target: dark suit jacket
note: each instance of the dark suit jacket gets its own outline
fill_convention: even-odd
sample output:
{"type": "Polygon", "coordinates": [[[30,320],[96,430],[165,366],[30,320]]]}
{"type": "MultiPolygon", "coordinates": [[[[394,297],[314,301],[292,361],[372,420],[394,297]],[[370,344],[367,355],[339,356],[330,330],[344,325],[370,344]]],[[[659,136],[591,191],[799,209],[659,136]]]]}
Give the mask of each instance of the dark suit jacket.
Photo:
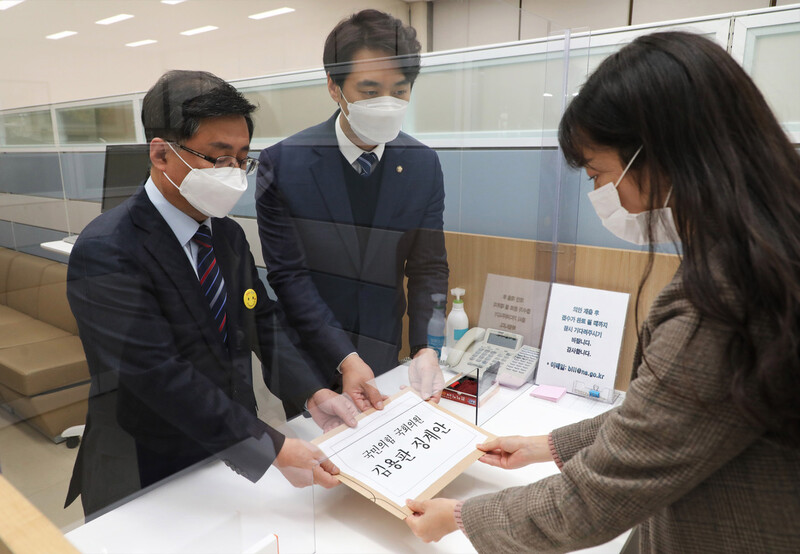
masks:
{"type": "Polygon", "coordinates": [[[87,424],[67,497],[68,504],[80,493],[88,515],[186,467],[215,455],[223,459],[234,469],[254,482],[266,471],[284,442],[282,435],[257,419],[252,379],[251,351],[255,351],[263,362],[265,383],[283,400],[289,414],[300,412],[307,396],[320,387],[311,377],[310,369],[284,332],[284,322],[276,304],[270,300],[259,278],[242,229],[229,218],[212,219],[213,247],[226,284],[228,344],[223,343],[186,253],[142,188],[122,205],[94,219],[81,234],[70,256],[67,290],[70,305],[77,321],[92,378],[87,424]],[[255,289],[258,301],[254,309],[245,308],[242,296],[247,289],[255,289]]]}
{"type": "Polygon", "coordinates": [[[402,338],[402,318],[408,307],[410,346],[427,344],[427,324],[432,312],[431,294],[447,291],[448,270],[443,234],[444,187],[441,169],[436,152],[403,133],[387,145],[377,170],[383,171],[374,219],[362,259],[345,181],[343,160],[334,134],[338,111],[327,121],[290,137],[261,152],[256,195],[259,231],[270,283],[289,320],[328,377],[345,356],[356,349],[377,374],[396,366],[402,338]],[[408,301],[403,290],[404,276],[408,278],[408,301]]]}

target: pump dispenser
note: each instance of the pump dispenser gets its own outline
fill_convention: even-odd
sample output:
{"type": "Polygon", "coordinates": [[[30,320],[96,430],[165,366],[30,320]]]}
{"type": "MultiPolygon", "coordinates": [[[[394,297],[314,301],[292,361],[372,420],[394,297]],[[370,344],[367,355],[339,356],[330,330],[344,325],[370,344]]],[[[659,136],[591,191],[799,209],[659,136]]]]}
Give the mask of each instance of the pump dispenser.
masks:
{"type": "Polygon", "coordinates": [[[427,327],[427,346],[437,351],[437,357],[441,358],[442,349],[445,339],[445,318],[446,294],[437,293],[431,295],[433,302],[433,311],[427,327]]]}
{"type": "Polygon", "coordinates": [[[446,343],[448,350],[453,348],[460,338],[465,334],[469,327],[468,317],[464,309],[464,303],[461,298],[465,293],[464,288],[455,288],[450,291],[453,296],[455,296],[451,310],[447,318],[446,327],[446,343]]]}

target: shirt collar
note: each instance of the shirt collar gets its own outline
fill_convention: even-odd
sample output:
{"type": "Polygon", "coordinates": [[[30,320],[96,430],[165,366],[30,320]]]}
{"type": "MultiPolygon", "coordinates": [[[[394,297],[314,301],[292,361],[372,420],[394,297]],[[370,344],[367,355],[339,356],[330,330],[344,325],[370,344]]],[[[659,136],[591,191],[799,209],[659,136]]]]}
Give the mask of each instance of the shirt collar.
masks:
{"type": "MultiPolygon", "coordinates": [[[[184,246],[191,240],[201,224],[196,221],[173,205],[166,199],[150,177],[147,181],[144,187],[149,199],[171,229],[181,245],[184,246]]],[[[211,219],[207,218],[202,224],[207,225],[211,230],[211,219]]]]}
{"type": "MultiPolygon", "coordinates": [[[[341,118],[345,116],[341,111],[335,122],[336,137],[339,148],[342,154],[351,166],[361,154],[368,151],[362,149],[353,143],[346,135],[341,127],[341,118]]],[[[372,151],[380,161],[385,148],[385,144],[378,144],[372,151]]]]}

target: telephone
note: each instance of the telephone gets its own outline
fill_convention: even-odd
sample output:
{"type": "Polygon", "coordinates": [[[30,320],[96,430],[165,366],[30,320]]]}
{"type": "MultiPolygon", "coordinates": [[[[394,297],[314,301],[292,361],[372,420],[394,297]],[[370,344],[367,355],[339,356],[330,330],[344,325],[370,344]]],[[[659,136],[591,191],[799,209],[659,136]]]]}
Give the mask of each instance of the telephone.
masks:
{"type": "Polygon", "coordinates": [[[471,374],[497,371],[497,380],[500,384],[515,388],[522,386],[531,376],[535,370],[539,359],[539,349],[522,345],[522,335],[494,329],[485,329],[476,327],[467,331],[450,351],[445,362],[453,371],[463,374],[471,374]]]}

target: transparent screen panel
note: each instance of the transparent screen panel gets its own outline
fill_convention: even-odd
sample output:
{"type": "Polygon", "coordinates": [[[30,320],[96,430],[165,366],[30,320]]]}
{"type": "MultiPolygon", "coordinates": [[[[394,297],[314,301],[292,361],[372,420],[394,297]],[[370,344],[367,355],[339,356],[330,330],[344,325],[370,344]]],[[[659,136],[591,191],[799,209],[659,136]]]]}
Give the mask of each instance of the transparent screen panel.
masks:
{"type": "MultiPolygon", "coordinates": [[[[324,78],[320,76],[306,81],[295,81],[284,83],[267,84],[258,87],[244,86],[240,89],[250,101],[259,106],[254,118],[255,140],[270,144],[329,118],[335,105],[328,94],[324,78]]],[[[312,75],[322,73],[316,70],[312,75]]]]}
{"type": "MultiPolygon", "coordinates": [[[[272,552],[275,535],[286,552],[312,552],[341,540],[343,527],[353,539],[343,549],[367,552],[397,550],[387,535],[414,541],[402,520],[344,484],[328,491],[314,471],[282,472],[263,448],[246,439],[205,442],[211,429],[260,436],[261,421],[290,439],[286,452],[299,442],[319,462],[328,459],[309,445],[329,429],[330,413],[294,386],[297,375],[319,377],[318,386],[338,392],[342,384],[336,367],[351,350],[325,351],[314,342],[314,333],[343,333],[353,350],[368,361],[377,379],[363,390],[390,396],[412,389],[428,394],[457,379],[475,385],[474,398],[442,399],[438,405],[491,435],[545,434],[553,428],[545,400],[529,398],[533,386],[522,356],[511,372],[511,360],[540,346],[549,287],[553,281],[613,290],[631,290],[631,282],[608,271],[625,264],[592,257],[598,249],[633,258],[640,253],[615,241],[598,222],[585,196],[589,186],[583,174],[563,167],[555,136],[561,112],[588,73],[635,34],[670,27],[590,33],[548,21],[507,2],[296,1],[291,12],[266,16],[240,7],[220,13],[217,2],[139,3],[128,8],[135,17],[107,27],[95,24],[83,3],[41,9],[35,0],[5,10],[0,52],[26,52],[26,64],[0,54],[2,67],[20,79],[0,82],[0,443],[2,476],[82,551],[272,552]],[[236,357],[232,369],[210,333],[201,338],[183,334],[210,318],[192,266],[198,261],[157,224],[137,225],[152,238],[134,248],[113,246],[119,228],[104,201],[111,186],[109,163],[121,172],[126,198],[141,195],[152,162],[141,118],[145,93],[163,73],[173,68],[207,70],[230,82],[257,106],[249,155],[263,162],[231,210],[236,256],[214,243],[229,291],[233,346],[258,350],[263,362],[236,357]],[[320,63],[325,35],[343,18],[366,6],[387,12],[416,27],[423,54],[401,129],[409,136],[404,157],[393,159],[389,148],[380,166],[385,186],[350,196],[344,184],[335,199],[315,181],[286,178],[312,175],[315,180],[358,169],[339,154],[329,166],[273,148],[280,140],[331,119],[337,109],[320,63]],[[330,315],[312,318],[311,335],[298,319],[239,324],[254,314],[274,313],[262,303],[267,298],[284,300],[301,278],[293,274],[280,285],[280,263],[301,253],[319,297],[306,307],[330,302],[330,315]],[[468,328],[482,327],[458,362],[442,351],[440,372],[422,359],[405,359],[437,341],[440,322],[431,325],[435,293],[445,295],[444,316],[451,312],[455,287],[463,288],[468,328]],[[120,477],[93,486],[114,490],[113,509],[85,517],[82,498],[63,508],[81,448],[85,449],[77,474],[101,475],[111,460],[128,462],[120,477]],[[203,443],[203,454],[186,445],[180,465],[142,484],[141,463],[158,457],[188,435],[203,443]],[[258,206],[270,170],[299,191],[289,212],[258,206]],[[223,370],[177,372],[162,356],[165,343],[181,360],[206,347],[200,359],[223,370]],[[272,231],[300,242],[300,249],[263,249],[258,219],[272,221],[272,231]],[[371,220],[353,221],[353,206],[374,192],[393,195],[371,220]],[[77,35],[54,42],[33,31],[49,21],[55,28],[75,15],[82,23],[77,35]],[[147,288],[161,266],[196,279],[176,288],[165,282],[147,288]],[[260,460],[263,476],[249,471],[237,448],[260,460]],[[80,249],[60,239],[80,234],[93,245],[80,249]],[[203,383],[203,392],[187,396],[178,391],[188,383],[203,383]],[[206,14],[218,28],[195,34],[180,34],[207,24],[206,14]],[[435,276],[429,289],[419,286],[425,273],[435,276]],[[152,26],[153,21],[185,22],[185,26],[152,26]],[[357,318],[347,318],[351,306],[361,306],[357,318]],[[131,251],[154,256],[130,261],[131,251]],[[390,318],[372,318],[385,305],[390,318]],[[67,283],[67,263],[76,276],[67,283]],[[157,42],[130,46],[148,37],[157,42]],[[425,213],[425,222],[406,223],[425,213]],[[313,417],[299,416],[306,405],[313,417]]],[[[770,62],[776,49],[791,49],[795,21],[770,22],[747,42],[748,62],[786,124],[793,125],[792,105],[770,62]]],[[[479,462],[468,464],[436,494],[461,499],[547,476],[542,467],[489,480],[479,462]]],[[[731,18],[690,25],[726,44],[731,18]]],[[[460,553],[471,548],[465,537],[453,533],[436,547],[460,553]]],[[[379,461],[385,469],[409,461],[397,448],[379,461]]],[[[188,169],[174,158],[167,171],[179,185],[188,169]]],[[[319,150],[339,146],[332,134],[306,144],[319,150]]],[[[182,150],[180,155],[194,167],[211,167],[207,159],[182,150]]],[[[631,359],[635,337],[626,335],[620,364],[631,359]]],[[[164,194],[183,198],[162,179],[164,194]]],[[[436,418],[418,431],[435,433],[436,418]]],[[[212,159],[222,155],[194,147],[212,159]]]]}

